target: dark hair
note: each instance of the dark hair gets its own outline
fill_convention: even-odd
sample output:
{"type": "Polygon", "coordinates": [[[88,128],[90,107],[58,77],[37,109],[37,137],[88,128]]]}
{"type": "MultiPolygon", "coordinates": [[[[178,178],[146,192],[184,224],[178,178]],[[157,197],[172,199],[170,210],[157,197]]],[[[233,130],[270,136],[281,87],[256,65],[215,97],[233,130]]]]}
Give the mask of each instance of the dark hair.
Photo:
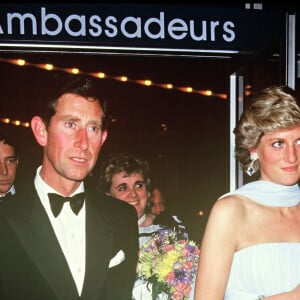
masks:
{"type": "Polygon", "coordinates": [[[109,192],[111,187],[113,175],[121,172],[125,172],[126,174],[130,175],[134,173],[140,173],[145,181],[147,191],[151,191],[150,169],[148,161],[140,157],[136,156],[132,154],[124,153],[111,154],[105,161],[100,164],[99,173],[98,188],[103,192],[109,192]]]}
{"type": "Polygon", "coordinates": [[[48,125],[52,116],[56,113],[57,102],[59,98],[63,95],[68,93],[75,94],[81,96],[85,98],[90,98],[94,101],[98,101],[101,106],[103,111],[102,124],[102,130],[107,128],[107,105],[106,101],[102,98],[101,94],[101,90],[95,79],[88,77],[80,75],[74,75],[56,74],[49,83],[48,87],[45,91],[41,91],[37,109],[38,110],[37,114],[42,117],[46,125],[48,125]]]}
{"type": "Polygon", "coordinates": [[[14,148],[15,155],[17,155],[18,151],[17,142],[16,138],[12,135],[7,135],[3,133],[0,130],[0,141],[14,148]]]}

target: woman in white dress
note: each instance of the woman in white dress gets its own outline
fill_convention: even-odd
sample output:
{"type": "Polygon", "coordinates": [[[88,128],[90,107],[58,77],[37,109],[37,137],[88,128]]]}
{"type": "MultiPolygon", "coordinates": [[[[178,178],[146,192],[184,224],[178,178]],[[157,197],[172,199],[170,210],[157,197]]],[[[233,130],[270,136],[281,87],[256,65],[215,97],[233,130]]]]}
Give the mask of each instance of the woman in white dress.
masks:
{"type": "Polygon", "coordinates": [[[222,196],[212,207],[201,245],[201,250],[195,289],[195,300],[258,300],[262,299],[275,300],[300,299],[300,190],[298,184],[300,176],[300,110],[295,98],[294,91],[286,87],[278,86],[272,86],[263,90],[250,100],[239,121],[234,131],[236,140],[235,152],[242,169],[250,176],[257,172],[257,180],[246,184],[234,192],[222,196]]]}

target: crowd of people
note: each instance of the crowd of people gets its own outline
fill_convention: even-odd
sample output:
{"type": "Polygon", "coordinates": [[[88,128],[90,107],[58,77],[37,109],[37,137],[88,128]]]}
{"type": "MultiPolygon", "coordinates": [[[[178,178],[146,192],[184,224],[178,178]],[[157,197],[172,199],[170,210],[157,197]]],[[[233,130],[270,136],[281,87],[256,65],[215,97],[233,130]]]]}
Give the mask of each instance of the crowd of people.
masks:
{"type": "MultiPolygon", "coordinates": [[[[31,299],[141,300],[152,299],[149,283],[137,273],[140,249],[154,235],[165,229],[175,229],[180,239],[189,240],[189,229],[182,217],[169,210],[167,198],[162,188],[154,183],[149,162],[140,154],[120,152],[111,154],[102,159],[99,155],[108,135],[107,118],[107,105],[95,80],[88,77],[64,75],[58,76],[49,85],[49,94],[44,95],[31,121],[32,133],[43,154],[42,159],[33,177],[28,176],[20,186],[14,185],[19,161],[18,152],[14,143],[4,132],[0,135],[0,235],[3,239],[0,249],[0,299],[6,300],[31,299]],[[97,163],[100,167],[98,175],[91,184],[87,183],[97,163]]],[[[300,295],[300,259],[296,259],[300,248],[300,191],[298,183],[300,176],[300,109],[293,90],[284,86],[272,86],[264,89],[250,99],[234,130],[236,144],[235,153],[241,167],[251,180],[235,191],[221,196],[212,207],[200,246],[200,256],[191,294],[178,299],[211,300],[223,300],[298,299],[300,295]]]]}

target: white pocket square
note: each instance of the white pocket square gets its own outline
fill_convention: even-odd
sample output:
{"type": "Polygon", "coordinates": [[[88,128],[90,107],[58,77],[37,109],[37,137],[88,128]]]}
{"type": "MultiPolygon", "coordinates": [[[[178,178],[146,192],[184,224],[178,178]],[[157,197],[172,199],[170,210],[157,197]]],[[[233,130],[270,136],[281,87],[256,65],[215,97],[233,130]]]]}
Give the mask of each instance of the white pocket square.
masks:
{"type": "Polygon", "coordinates": [[[125,259],[125,254],[123,250],[121,250],[110,260],[109,267],[110,268],[114,267],[116,266],[123,262],[125,259]]]}

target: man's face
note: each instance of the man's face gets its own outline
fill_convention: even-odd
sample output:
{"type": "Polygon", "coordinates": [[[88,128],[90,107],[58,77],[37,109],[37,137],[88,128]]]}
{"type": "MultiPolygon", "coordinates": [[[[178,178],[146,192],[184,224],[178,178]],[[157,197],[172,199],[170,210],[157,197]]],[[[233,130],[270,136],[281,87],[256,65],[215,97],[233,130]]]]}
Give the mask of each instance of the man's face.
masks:
{"type": "Polygon", "coordinates": [[[47,136],[39,142],[44,148],[44,154],[43,165],[41,175],[44,180],[53,187],[60,191],[62,183],[69,184],[80,183],[91,171],[96,163],[100,149],[106,138],[107,132],[101,130],[102,126],[101,122],[103,114],[102,109],[98,101],[92,101],[83,97],[73,94],[64,94],[58,101],[55,115],[52,117],[48,127],[43,133],[47,136]]]}
{"type": "Polygon", "coordinates": [[[13,147],[7,144],[6,144],[2,141],[0,141],[0,196],[6,194],[10,189],[14,182],[16,174],[18,162],[18,158],[15,156],[15,152],[13,147]]]}
{"type": "Polygon", "coordinates": [[[165,211],[165,202],[163,197],[160,191],[156,188],[153,191],[152,196],[149,200],[151,207],[151,213],[154,215],[158,215],[162,212],[165,211]]]}

